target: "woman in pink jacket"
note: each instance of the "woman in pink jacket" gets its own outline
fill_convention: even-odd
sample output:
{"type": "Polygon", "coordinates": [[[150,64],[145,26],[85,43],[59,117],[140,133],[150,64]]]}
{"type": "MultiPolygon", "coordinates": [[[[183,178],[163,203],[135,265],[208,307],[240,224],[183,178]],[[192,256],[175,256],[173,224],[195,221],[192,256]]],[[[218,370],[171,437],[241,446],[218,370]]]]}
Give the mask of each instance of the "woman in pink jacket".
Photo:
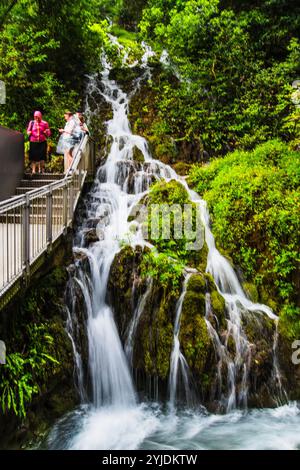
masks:
{"type": "Polygon", "coordinates": [[[44,164],[46,159],[47,153],[47,138],[50,137],[51,133],[48,122],[42,120],[42,113],[39,111],[34,111],[34,120],[30,122],[27,129],[27,133],[29,137],[30,144],[29,157],[32,167],[32,174],[36,173],[36,166],[38,166],[38,173],[44,172],[44,164]]]}

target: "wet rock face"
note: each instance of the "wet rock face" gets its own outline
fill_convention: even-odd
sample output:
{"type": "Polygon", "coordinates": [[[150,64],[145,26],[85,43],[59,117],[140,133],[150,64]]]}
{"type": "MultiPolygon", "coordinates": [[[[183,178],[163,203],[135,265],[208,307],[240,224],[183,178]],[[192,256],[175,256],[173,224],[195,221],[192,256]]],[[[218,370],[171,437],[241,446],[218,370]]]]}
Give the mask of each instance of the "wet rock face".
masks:
{"type": "Polygon", "coordinates": [[[246,312],[243,317],[243,327],[248,340],[251,344],[251,366],[249,374],[249,406],[273,406],[277,403],[274,401],[275,393],[272,397],[276,385],[274,382],[274,350],[273,352],[275,329],[275,325],[273,321],[264,315],[257,312],[246,312]]]}
{"type": "Polygon", "coordinates": [[[99,241],[99,238],[97,233],[96,228],[92,228],[84,231],[84,246],[87,247],[92,243],[99,241]]]}
{"type": "Polygon", "coordinates": [[[86,224],[86,228],[91,229],[96,229],[97,225],[100,223],[101,219],[102,218],[98,217],[96,218],[91,218],[87,220],[86,224]]]}
{"type": "Polygon", "coordinates": [[[211,369],[214,356],[213,346],[208,333],[205,321],[205,295],[207,287],[205,275],[201,274],[195,274],[190,279],[188,285],[186,294],[183,303],[181,318],[180,336],[179,337],[182,351],[193,374],[197,378],[197,382],[201,383],[201,376],[211,369]]]}
{"type": "MultiPolygon", "coordinates": [[[[179,337],[181,350],[186,360],[193,377],[193,389],[200,402],[212,410],[217,411],[226,409],[226,396],[228,399],[228,364],[225,360],[221,363],[207,326],[207,319],[218,336],[221,346],[226,352],[226,358],[235,362],[236,354],[236,345],[228,326],[228,317],[224,299],[218,292],[210,275],[199,272],[191,275],[182,307],[180,333],[179,337]],[[207,307],[207,294],[211,303],[208,311],[207,307]]],[[[138,377],[143,378],[138,385],[141,389],[149,382],[159,381],[159,397],[167,398],[168,380],[170,369],[170,360],[173,344],[176,303],[179,296],[171,287],[165,289],[157,280],[153,280],[152,286],[137,326],[133,347],[132,363],[138,377]]],[[[245,312],[242,319],[242,327],[250,347],[250,366],[248,380],[248,406],[275,406],[278,387],[274,373],[274,345],[275,323],[267,317],[257,312],[245,312]]],[[[125,344],[133,314],[139,300],[146,290],[146,281],[141,272],[141,264],[143,257],[143,251],[140,247],[135,250],[130,247],[125,247],[116,256],[111,268],[108,285],[108,301],[112,305],[122,340],[125,344]]],[[[283,363],[282,359],[287,355],[283,340],[279,337],[278,356],[279,367],[290,377],[289,366],[283,363]]],[[[236,390],[238,395],[243,381],[243,365],[237,369],[236,390]]],[[[289,382],[299,388],[299,379],[295,373],[293,380],[282,377],[282,385],[287,386],[289,382]]]]}
{"type": "Polygon", "coordinates": [[[128,246],[124,248],[116,255],[111,267],[108,282],[108,302],[112,307],[115,315],[115,319],[118,326],[121,337],[125,342],[127,330],[139,297],[145,289],[145,280],[141,278],[140,267],[143,254],[143,250],[140,246],[135,250],[128,246]]]}
{"type": "MultiPolygon", "coordinates": [[[[148,163],[143,163],[140,161],[130,160],[125,161],[121,161],[117,163],[118,169],[116,176],[115,182],[119,185],[129,194],[135,194],[147,190],[152,183],[156,181],[155,175],[151,173],[153,173],[153,166],[148,163]]],[[[155,174],[155,167],[154,172],[155,174]]]]}

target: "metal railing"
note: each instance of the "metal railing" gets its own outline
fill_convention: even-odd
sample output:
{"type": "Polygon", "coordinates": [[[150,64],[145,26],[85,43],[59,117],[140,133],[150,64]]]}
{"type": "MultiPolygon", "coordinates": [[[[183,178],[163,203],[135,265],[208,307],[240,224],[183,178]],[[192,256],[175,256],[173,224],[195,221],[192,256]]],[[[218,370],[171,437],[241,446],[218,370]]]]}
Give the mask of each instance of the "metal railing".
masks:
{"type": "Polygon", "coordinates": [[[13,197],[0,203],[0,299],[18,279],[28,279],[32,266],[42,253],[51,251],[53,243],[63,234],[65,234],[72,223],[74,213],[87,175],[93,173],[94,163],[94,141],[86,135],[75,150],[72,163],[66,174],[62,179],[42,187],[30,191],[23,195],[13,197]]]}

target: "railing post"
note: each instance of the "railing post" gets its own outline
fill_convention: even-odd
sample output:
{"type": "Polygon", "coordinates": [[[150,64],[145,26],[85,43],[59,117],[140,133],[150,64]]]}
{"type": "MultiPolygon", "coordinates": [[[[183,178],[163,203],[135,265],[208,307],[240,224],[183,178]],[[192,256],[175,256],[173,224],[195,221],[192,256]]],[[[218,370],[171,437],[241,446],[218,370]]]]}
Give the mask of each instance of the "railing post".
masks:
{"type": "Polygon", "coordinates": [[[63,189],[63,218],[64,232],[66,235],[68,223],[68,187],[66,184],[63,189]]]}
{"type": "Polygon", "coordinates": [[[26,281],[30,274],[30,200],[28,195],[25,195],[25,203],[23,207],[22,221],[23,241],[23,274],[26,281]]]}
{"type": "Polygon", "coordinates": [[[73,215],[74,197],[74,173],[70,182],[69,189],[69,219],[73,220],[73,215]]]}
{"type": "Polygon", "coordinates": [[[47,250],[51,252],[52,246],[52,223],[53,203],[52,190],[50,190],[46,197],[46,230],[47,250]]]}
{"type": "Polygon", "coordinates": [[[78,180],[78,191],[80,191],[82,184],[82,180],[83,176],[82,169],[79,169],[78,180]]]}
{"type": "Polygon", "coordinates": [[[90,163],[91,173],[93,177],[95,174],[95,164],[96,146],[96,142],[94,140],[90,139],[90,148],[91,152],[90,157],[90,163]]]}

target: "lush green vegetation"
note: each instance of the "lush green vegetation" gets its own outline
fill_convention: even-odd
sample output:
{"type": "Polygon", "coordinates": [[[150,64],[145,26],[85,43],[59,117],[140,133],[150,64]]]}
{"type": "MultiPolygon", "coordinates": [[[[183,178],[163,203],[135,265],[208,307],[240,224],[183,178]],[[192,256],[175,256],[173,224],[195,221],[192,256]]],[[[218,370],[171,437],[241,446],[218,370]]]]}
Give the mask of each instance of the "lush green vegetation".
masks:
{"type": "Polygon", "coordinates": [[[5,81],[7,88],[7,104],[0,109],[0,124],[23,130],[34,108],[41,108],[53,129],[61,126],[63,109],[77,107],[83,99],[85,75],[99,67],[99,56],[103,46],[115,66],[119,66],[122,57],[111,43],[107,34],[110,30],[134,57],[140,55],[139,39],[149,41],[159,57],[164,47],[168,50],[170,65],[157,68],[147,94],[143,98],[144,106],[138,106],[139,116],[133,114],[135,129],[145,134],[153,146],[158,157],[173,161],[200,159],[204,156],[224,154],[236,148],[251,149],[258,143],[276,137],[291,141],[296,148],[300,137],[299,113],[291,99],[293,81],[299,78],[300,50],[298,35],[300,24],[299,7],[286,0],[265,0],[261,2],[190,0],[183,1],[155,0],[133,2],[98,0],[67,1],[62,4],[54,0],[20,0],[16,2],[5,0],[0,9],[0,79],[5,81]],[[114,23],[111,27],[107,18],[113,19],[114,23]]]}
{"type": "Polygon", "coordinates": [[[1,369],[1,379],[0,386],[1,404],[2,412],[5,413],[12,411],[20,418],[26,417],[26,405],[30,403],[34,395],[40,393],[40,387],[38,384],[45,380],[48,375],[52,373],[55,365],[59,365],[58,361],[48,353],[49,348],[53,345],[54,339],[48,332],[47,326],[43,324],[33,324],[33,326],[27,325],[26,330],[29,340],[28,350],[24,353],[12,353],[7,356],[5,365],[1,369]]]}
{"type": "MultiPolygon", "coordinates": [[[[186,158],[202,158],[204,150],[210,155],[216,155],[236,148],[251,149],[258,143],[276,137],[294,141],[294,145],[299,144],[299,113],[295,113],[291,98],[293,81],[299,77],[300,70],[299,21],[299,6],[291,5],[289,1],[269,0],[258,2],[191,0],[184,1],[150,0],[144,12],[140,27],[141,37],[150,41],[157,50],[167,49],[171,62],[169,71],[176,71],[178,79],[172,82],[164,77],[153,85],[156,98],[156,113],[149,134],[163,133],[165,143],[175,141],[179,149],[182,142],[189,143],[186,158]]],[[[177,159],[183,158],[179,153],[177,159]]]]}
{"type": "Polygon", "coordinates": [[[261,300],[270,304],[277,312],[289,316],[300,323],[300,300],[299,296],[300,256],[299,252],[300,240],[300,152],[290,150],[286,144],[279,141],[270,141],[256,147],[252,152],[236,151],[221,159],[216,159],[206,166],[194,166],[190,173],[189,179],[199,193],[207,200],[211,214],[214,232],[218,244],[232,259],[235,265],[240,266],[246,279],[254,282],[261,300]]]}
{"type": "Polygon", "coordinates": [[[44,112],[44,116],[49,122],[54,132],[53,139],[57,137],[56,129],[63,124],[63,113],[65,109],[75,110],[82,102],[85,79],[85,74],[94,69],[98,64],[100,52],[106,38],[105,33],[108,23],[101,14],[101,1],[95,0],[67,1],[61,2],[54,0],[19,0],[15,2],[12,9],[8,11],[11,0],[6,0],[1,3],[0,16],[0,79],[6,83],[7,97],[6,104],[0,107],[0,123],[5,126],[23,131],[34,110],[39,109],[44,112]]]}
{"type": "Polygon", "coordinates": [[[25,419],[28,408],[35,396],[45,394],[50,386],[50,383],[54,384],[58,377],[70,372],[72,377],[72,351],[64,327],[64,322],[60,316],[61,310],[61,297],[66,281],[66,271],[62,268],[56,268],[49,275],[39,280],[38,287],[32,287],[28,292],[23,300],[22,305],[13,312],[8,312],[6,320],[3,311],[1,321],[1,339],[6,341],[7,353],[6,364],[0,367],[0,406],[3,414],[15,414],[18,418],[25,419]]]}

